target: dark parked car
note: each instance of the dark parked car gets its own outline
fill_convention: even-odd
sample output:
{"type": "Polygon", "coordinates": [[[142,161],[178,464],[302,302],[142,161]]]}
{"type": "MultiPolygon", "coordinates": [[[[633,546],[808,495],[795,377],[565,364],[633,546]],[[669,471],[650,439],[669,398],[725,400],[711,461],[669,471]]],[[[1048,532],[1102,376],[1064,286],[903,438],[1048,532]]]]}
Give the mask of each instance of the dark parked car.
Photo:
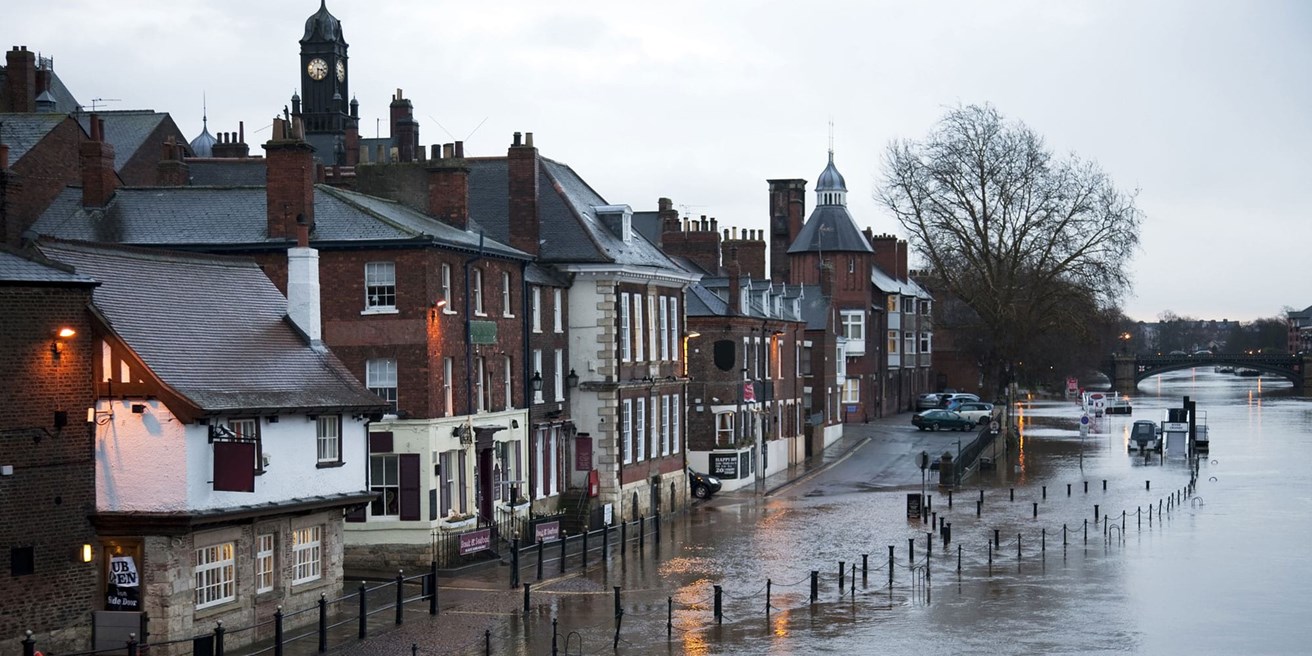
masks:
{"type": "Polygon", "coordinates": [[[707,499],[720,490],[722,486],[721,482],[717,477],[697,472],[689,467],[688,471],[690,488],[694,497],[702,499],[707,499]]]}
{"type": "Polygon", "coordinates": [[[920,430],[938,430],[949,429],[966,431],[974,427],[975,422],[962,416],[958,413],[946,410],[937,409],[920,412],[912,416],[911,423],[920,430]]]}

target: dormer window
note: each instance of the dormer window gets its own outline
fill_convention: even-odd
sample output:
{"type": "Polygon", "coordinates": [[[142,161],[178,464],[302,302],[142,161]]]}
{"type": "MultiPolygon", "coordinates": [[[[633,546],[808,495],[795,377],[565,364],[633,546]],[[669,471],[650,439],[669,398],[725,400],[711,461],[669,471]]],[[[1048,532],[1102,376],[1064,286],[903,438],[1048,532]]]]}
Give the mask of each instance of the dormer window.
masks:
{"type": "Polygon", "coordinates": [[[601,205],[592,207],[597,217],[606,228],[613,234],[618,237],[626,244],[632,243],[634,239],[634,234],[632,222],[632,209],[627,205],[601,205]]]}
{"type": "Polygon", "coordinates": [[[632,243],[632,218],[630,214],[626,213],[622,215],[622,234],[621,232],[622,240],[626,243],[632,243]]]}

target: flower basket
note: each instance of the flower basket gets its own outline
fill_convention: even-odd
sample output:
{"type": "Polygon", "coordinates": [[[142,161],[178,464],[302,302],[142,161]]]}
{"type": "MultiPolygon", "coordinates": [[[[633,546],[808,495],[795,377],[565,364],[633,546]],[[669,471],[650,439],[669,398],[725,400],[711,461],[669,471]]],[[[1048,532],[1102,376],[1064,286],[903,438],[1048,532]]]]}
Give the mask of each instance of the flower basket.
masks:
{"type": "Polygon", "coordinates": [[[475,526],[477,518],[471,515],[462,517],[457,515],[441,519],[439,526],[443,531],[462,531],[475,526]]]}

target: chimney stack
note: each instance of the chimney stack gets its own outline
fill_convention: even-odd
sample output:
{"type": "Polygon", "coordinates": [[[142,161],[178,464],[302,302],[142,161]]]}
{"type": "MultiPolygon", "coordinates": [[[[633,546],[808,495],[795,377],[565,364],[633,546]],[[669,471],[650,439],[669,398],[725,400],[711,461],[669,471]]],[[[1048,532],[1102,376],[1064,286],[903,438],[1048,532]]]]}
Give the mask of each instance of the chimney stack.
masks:
{"type": "Polygon", "coordinates": [[[392,139],[397,150],[397,162],[410,162],[415,161],[415,154],[419,141],[419,133],[418,124],[413,117],[413,108],[411,102],[403,96],[402,90],[398,88],[389,108],[390,112],[390,125],[392,139]]]}
{"type": "Polygon", "coordinates": [[[79,143],[79,152],[83,185],[82,200],[83,207],[98,208],[106,206],[116,190],[118,178],[114,168],[114,147],[103,140],[104,122],[95,114],[91,114],[89,119],[90,129],[90,140],[79,143]]]}
{"type": "Polygon", "coordinates": [[[160,161],[157,167],[157,185],[162,186],[186,186],[189,181],[189,168],[183,159],[182,145],[176,142],[171,135],[163,144],[160,161]]]}
{"type": "MultiPolygon", "coordinates": [[[[538,204],[540,180],[539,152],[533,145],[532,133],[527,133],[527,137],[521,145],[520,133],[516,132],[507,154],[510,242],[512,247],[535,256],[539,254],[540,230],[538,204]]],[[[463,151],[463,144],[458,144],[458,150],[463,151]]]]}
{"type": "Polygon", "coordinates": [[[787,252],[803,227],[805,216],[805,190],[806,180],[797,179],[768,180],[769,188],[769,222],[770,278],[774,281],[800,283],[802,277],[801,272],[794,272],[787,252]]]}
{"type": "Polygon", "coordinates": [[[728,307],[730,315],[736,315],[740,314],[740,308],[741,270],[737,258],[737,247],[730,247],[725,265],[728,275],[728,307]]]}
{"type": "Polygon", "coordinates": [[[427,169],[427,210],[429,214],[463,231],[468,228],[468,170],[463,159],[454,158],[454,144],[445,144],[442,149],[444,155],[440,160],[434,157],[427,169]]]}
{"type": "Polygon", "coordinates": [[[24,46],[15,46],[6,53],[6,66],[5,85],[3,102],[0,102],[0,110],[12,113],[33,113],[36,109],[36,65],[35,54],[24,46]]]}
{"type": "Polygon", "coordinates": [[[266,152],[266,216],[268,236],[273,239],[292,239],[296,237],[298,217],[303,217],[312,232],[314,224],[314,184],[316,168],[313,158],[314,148],[302,138],[303,133],[299,118],[293,118],[290,124],[284,118],[274,118],[271,139],[262,146],[266,152]]]}
{"type": "Polygon", "coordinates": [[[295,226],[297,245],[288,249],[288,273],[287,290],[288,316],[313,344],[322,340],[321,321],[319,271],[319,255],[317,250],[309,247],[310,221],[303,215],[299,215],[295,226]]]}

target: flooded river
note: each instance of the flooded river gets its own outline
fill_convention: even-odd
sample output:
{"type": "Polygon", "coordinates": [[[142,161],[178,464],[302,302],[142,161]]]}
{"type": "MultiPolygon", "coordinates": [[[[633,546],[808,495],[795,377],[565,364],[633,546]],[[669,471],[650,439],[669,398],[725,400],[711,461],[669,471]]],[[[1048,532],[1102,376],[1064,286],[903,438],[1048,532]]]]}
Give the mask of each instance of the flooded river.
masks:
{"type": "MultiPolygon", "coordinates": [[[[563,635],[571,632],[569,653],[614,653],[614,586],[622,588],[619,653],[792,654],[1040,654],[1312,654],[1312,568],[1305,559],[1312,532],[1306,513],[1312,498],[1312,400],[1294,397],[1287,381],[1212,373],[1211,369],[1172,373],[1145,381],[1132,396],[1134,415],[1102,418],[1081,438],[1078,407],[1070,401],[1038,401],[1022,404],[1023,436],[1018,451],[1000,460],[997,470],[964,482],[951,496],[930,483],[934,512],[953,527],[949,545],[927,525],[906,518],[906,494],[920,490],[920,471],[875,481],[863,459],[913,429],[900,423],[870,430],[871,442],[820,475],[765,499],[726,496],[665,524],[665,539],[565,583],[578,594],[559,594],[544,611],[511,620],[497,638],[496,653],[549,654],[552,617],[563,635]],[[1195,464],[1180,455],[1127,453],[1128,427],[1136,419],[1160,420],[1187,395],[1207,414],[1212,452],[1195,464]],[[714,585],[722,586],[721,622],[714,620],[714,585]],[[818,570],[818,601],[810,602],[810,571],[818,570]],[[893,584],[889,586],[889,546],[893,548],[893,584]],[[1195,492],[1183,495],[1195,470],[1195,492]],[[666,631],[671,598],[673,627],[666,631]]],[[[926,438],[942,443],[930,453],[956,452],[958,433],[933,434],[926,438]]]]}

